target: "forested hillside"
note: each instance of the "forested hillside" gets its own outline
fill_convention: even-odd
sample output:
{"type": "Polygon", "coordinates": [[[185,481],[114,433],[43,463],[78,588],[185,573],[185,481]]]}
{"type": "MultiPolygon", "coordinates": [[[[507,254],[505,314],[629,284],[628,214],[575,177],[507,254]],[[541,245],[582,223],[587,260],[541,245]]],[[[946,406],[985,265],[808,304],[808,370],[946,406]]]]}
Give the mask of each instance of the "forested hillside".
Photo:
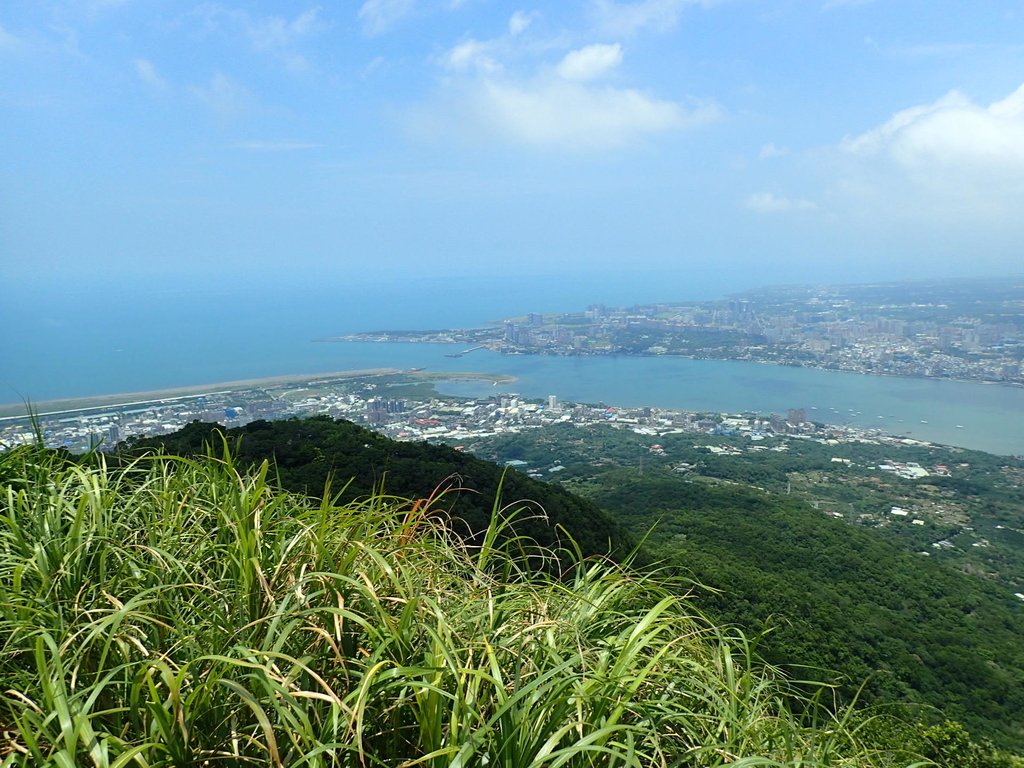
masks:
{"type": "Polygon", "coordinates": [[[1024,615],[1004,591],[917,555],[905,553],[869,532],[823,515],[802,503],[735,485],[683,480],[668,473],[648,470],[644,475],[619,470],[597,477],[588,490],[608,510],[637,530],[655,529],[648,542],[651,553],[718,592],[702,592],[698,600],[717,620],[738,624],[753,633],[771,629],[760,648],[771,661],[785,665],[809,665],[820,669],[790,667],[794,677],[830,678],[835,670],[842,672],[842,692],[849,701],[863,684],[863,703],[912,702],[928,705],[1007,746],[1020,744],[1024,701],[1024,615]]]}
{"type": "Polygon", "coordinates": [[[173,434],[134,441],[123,455],[159,449],[177,455],[201,455],[228,440],[237,462],[247,466],[271,459],[276,478],[286,490],[320,497],[330,481],[330,495],[339,503],[348,503],[382,493],[409,499],[433,499],[432,508],[446,510],[465,525],[461,530],[472,539],[488,527],[500,490],[500,501],[527,507],[517,518],[515,533],[529,537],[546,549],[572,545],[559,533],[566,530],[584,555],[599,554],[622,558],[634,549],[633,537],[594,502],[586,500],[559,487],[543,483],[446,446],[391,440],[350,422],[320,417],[267,422],[259,421],[227,431],[217,425],[196,422],[173,434]]]}
{"type": "Polygon", "coordinates": [[[740,632],[710,624],[667,584],[597,557],[557,576],[529,568],[515,546],[506,551],[493,530],[470,547],[420,503],[379,496],[341,506],[276,490],[263,464],[248,473],[226,453],[188,458],[152,457],[114,467],[93,454],[79,458],[28,446],[0,454],[0,765],[13,768],[172,768],[178,766],[260,766],[324,768],[459,766],[466,768],[717,768],[724,766],[896,768],[924,756],[973,756],[948,728],[918,734],[890,720],[865,722],[858,712],[831,710],[795,691],[750,654],[751,645],[740,632]]]}
{"type": "MultiPolygon", "coordinates": [[[[859,691],[864,703],[909,703],[925,707],[910,714],[931,722],[947,717],[965,722],[974,734],[1020,752],[1024,701],[1024,611],[1003,591],[900,549],[883,538],[812,509],[801,501],[714,478],[695,478],[650,466],[642,473],[602,462],[569,463],[561,478],[588,502],[556,485],[535,482],[512,470],[504,475],[503,497],[508,500],[530,499],[543,506],[551,522],[565,528],[587,553],[621,552],[648,532],[644,555],[711,589],[696,588],[695,603],[716,618],[755,634],[771,630],[759,643],[760,652],[798,679],[840,680],[840,695],[850,702],[859,691]]],[[[444,446],[393,442],[352,424],[321,419],[255,423],[226,433],[240,464],[272,459],[284,487],[317,493],[330,475],[343,500],[357,499],[382,486],[395,495],[424,498],[432,495],[440,480],[458,475],[460,484],[477,492],[460,492],[442,501],[475,530],[485,528],[503,472],[498,466],[444,446]]],[[[173,453],[196,454],[223,439],[217,426],[197,423],[177,433],[136,443],[128,453],[160,446],[173,453]]],[[[507,447],[516,455],[538,450],[529,446],[539,433],[519,435],[507,447]]],[[[523,531],[551,544],[552,529],[535,521],[523,531]]]]}
{"type": "MultiPolygon", "coordinates": [[[[865,703],[909,702],[968,724],[972,732],[1019,752],[1024,748],[1024,605],[1000,580],[967,573],[906,545],[905,536],[891,527],[871,528],[814,508],[797,495],[787,495],[787,468],[805,472],[830,466],[829,455],[883,454],[874,447],[832,447],[811,457],[764,451],[745,456],[709,453],[689,435],[651,437],[609,428],[578,429],[571,426],[479,440],[470,448],[491,460],[525,459],[528,467],[562,466],[557,483],[595,501],[638,535],[651,531],[646,543],[649,555],[712,590],[697,590],[697,602],[717,620],[734,623],[755,634],[768,630],[758,648],[772,661],[788,667],[795,678],[830,679],[836,670],[842,675],[841,693],[847,701],[858,694],[865,703]],[[657,439],[666,456],[651,453],[649,445],[657,439]]],[[[1006,489],[974,503],[978,527],[1022,512],[1006,489]],[[1000,516],[983,520],[979,514],[1000,516]]],[[[944,535],[940,522],[915,527],[905,524],[908,535],[944,535]]],[[[858,486],[834,480],[830,484],[848,499],[858,486]]],[[[707,443],[729,449],[733,441],[708,437],[707,443]]],[[[863,481],[868,494],[879,495],[879,483],[863,481]]],[[[982,478],[1001,473],[983,466],[982,478]]],[[[969,460],[980,463],[985,455],[971,454],[969,460]]],[[[924,449],[913,449],[915,458],[924,458],[924,449]]],[[[980,479],[969,490],[981,493],[980,479]]]]}

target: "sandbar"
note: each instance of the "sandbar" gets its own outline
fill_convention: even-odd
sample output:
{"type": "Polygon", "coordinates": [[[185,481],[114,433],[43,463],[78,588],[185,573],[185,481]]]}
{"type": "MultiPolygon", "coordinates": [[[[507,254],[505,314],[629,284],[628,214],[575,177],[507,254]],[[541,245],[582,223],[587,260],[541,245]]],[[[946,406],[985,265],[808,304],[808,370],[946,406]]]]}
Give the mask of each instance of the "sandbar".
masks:
{"type": "Polygon", "coordinates": [[[402,373],[401,369],[391,368],[370,369],[310,374],[292,374],[150,390],[111,394],[18,403],[0,404],[0,417],[23,417],[27,415],[27,404],[40,416],[79,410],[89,410],[112,405],[133,404],[164,401],[253,388],[277,386],[295,383],[390,375],[402,373]]]}
{"type": "Polygon", "coordinates": [[[152,390],[16,403],[0,404],[0,419],[13,419],[27,417],[29,406],[37,416],[48,416],[80,411],[88,411],[114,406],[155,404],[213,394],[221,394],[241,390],[282,386],[290,384],[311,383],[321,383],[337,380],[403,374],[427,380],[464,380],[485,379],[509,383],[515,380],[513,376],[473,372],[449,372],[401,369],[395,368],[374,368],[323,373],[291,374],[167,388],[152,390]]]}

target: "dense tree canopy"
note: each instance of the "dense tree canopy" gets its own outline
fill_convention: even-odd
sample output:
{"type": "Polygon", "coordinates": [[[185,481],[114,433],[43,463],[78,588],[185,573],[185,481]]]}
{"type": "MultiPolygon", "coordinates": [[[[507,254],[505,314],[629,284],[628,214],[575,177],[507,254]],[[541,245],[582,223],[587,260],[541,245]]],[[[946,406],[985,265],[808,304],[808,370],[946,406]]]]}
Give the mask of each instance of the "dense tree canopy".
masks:
{"type": "Polygon", "coordinates": [[[595,504],[558,487],[542,483],[450,447],[419,442],[396,442],[353,423],[324,417],[278,421],[255,421],[243,427],[226,430],[214,424],[195,422],[172,434],[135,441],[128,453],[159,448],[175,455],[199,455],[227,440],[238,463],[255,464],[270,459],[282,488],[318,497],[326,490],[340,503],[358,501],[379,492],[410,499],[431,499],[434,510],[445,510],[461,523],[459,530],[472,538],[486,528],[497,505],[511,505],[507,512],[515,515],[515,533],[531,538],[544,547],[578,546],[584,555],[625,556],[634,548],[626,531],[595,504]]]}

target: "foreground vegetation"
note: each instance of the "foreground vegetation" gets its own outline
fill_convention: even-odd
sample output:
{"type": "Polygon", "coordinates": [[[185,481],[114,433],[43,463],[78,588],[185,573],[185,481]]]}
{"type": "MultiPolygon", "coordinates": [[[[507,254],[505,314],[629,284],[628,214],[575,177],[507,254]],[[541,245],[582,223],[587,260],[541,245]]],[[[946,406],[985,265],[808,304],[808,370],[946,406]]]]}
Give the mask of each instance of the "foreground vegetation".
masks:
{"type": "Polygon", "coordinates": [[[508,498],[527,499],[544,510],[544,519],[530,515],[521,517],[516,531],[536,541],[546,550],[561,551],[566,530],[584,555],[609,554],[619,560],[635,549],[637,540],[595,503],[556,486],[538,482],[519,473],[505,473],[499,466],[448,446],[396,441],[350,422],[323,417],[254,422],[225,431],[218,424],[194,422],[172,434],[136,439],[115,458],[120,459],[155,450],[182,456],[203,456],[208,447],[228,437],[237,465],[254,468],[269,459],[275,483],[292,492],[319,497],[330,480],[335,479],[335,499],[341,503],[355,502],[380,492],[382,488],[404,498],[432,498],[444,489],[444,499],[435,501],[457,521],[456,531],[472,539],[473,534],[487,529],[499,486],[508,498]]]}
{"type": "Polygon", "coordinates": [[[175,766],[198,765],[363,766],[881,766],[912,763],[913,756],[873,748],[864,735],[892,732],[885,721],[831,710],[793,692],[773,671],[758,664],[744,635],[707,624],[675,590],[603,559],[585,560],[556,575],[522,567],[540,555],[530,543],[498,532],[515,523],[516,508],[496,509],[490,528],[475,544],[464,543],[430,501],[403,501],[378,494],[358,503],[313,502],[272,488],[265,463],[252,473],[239,470],[226,450],[219,459],[143,458],[114,470],[92,455],[79,461],[34,447],[0,454],[0,650],[2,765],[47,766],[175,766]]]}
{"type": "MultiPolygon", "coordinates": [[[[883,485],[852,481],[881,449],[875,446],[827,446],[791,441],[789,452],[764,451],[718,457],[694,446],[695,442],[743,447],[740,439],[667,435],[656,438],[610,428],[566,427],[484,439],[469,448],[498,462],[519,457],[542,469],[556,460],[565,469],[555,475],[563,486],[595,500],[618,521],[636,532],[653,530],[646,543],[653,556],[712,588],[694,596],[698,606],[717,622],[733,624],[763,638],[758,649],[772,663],[808,665],[793,674],[836,680],[838,670],[841,698],[860,702],[920,705],[966,725],[971,733],[1017,753],[1024,752],[1024,606],[1002,579],[962,572],[943,556],[918,554],[923,545],[903,538],[920,530],[938,538],[947,535],[929,516],[928,525],[896,524],[880,529],[827,515],[836,506],[813,507],[795,491],[788,495],[788,471],[806,473],[829,467],[830,484],[860,502],[883,485]],[[830,456],[848,456],[862,468],[830,463],[830,456]],[[647,447],[656,439],[667,455],[653,455],[647,447]],[[678,472],[680,461],[690,461],[692,470],[678,472]]],[[[972,465],[971,525],[979,532],[995,531],[998,522],[1022,519],[1019,489],[1002,486],[1001,459],[976,452],[960,452],[972,465]]],[[[895,479],[909,494],[942,478],[916,482],[895,479]]],[[[914,449],[904,460],[929,461],[926,449],[914,449]]],[[[890,505],[876,502],[886,518],[890,505]]],[[[979,550],[967,545],[967,557],[979,550]]]]}
{"type": "MultiPolygon", "coordinates": [[[[758,640],[758,653],[796,678],[835,684],[839,702],[901,706],[906,717],[938,728],[946,718],[964,723],[974,737],[1020,754],[1024,749],[1024,607],[1005,587],[953,570],[935,558],[902,551],[891,530],[864,528],[814,510],[795,493],[787,496],[786,468],[828,467],[835,448],[799,443],[783,454],[763,450],[741,465],[738,457],[717,458],[692,446],[693,435],[667,435],[657,438],[668,452],[664,458],[650,452],[651,437],[611,428],[564,426],[478,440],[469,449],[495,461],[521,458],[561,484],[543,483],[510,471],[504,478],[505,497],[538,501],[553,525],[525,519],[517,528],[550,547],[559,547],[558,530],[566,530],[587,554],[629,551],[631,542],[646,538],[641,564],[656,562],[685,578],[713,588],[694,591],[690,602],[720,625],[736,626],[758,640]],[[683,458],[697,465],[689,474],[671,470],[683,458]],[[545,471],[554,464],[565,469],[555,473],[545,471]]],[[[238,464],[257,466],[269,458],[279,483],[293,491],[316,493],[331,476],[345,483],[344,502],[367,497],[385,480],[388,488],[404,497],[430,496],[439,479],[454,474],[473,491],[451,491],[434,505],[462,521],[455,530],[484,529],[503,473],[494,464],[445,446],[393,441],[351,423],[323,418],[254,423],[228,431],[238,464]]],[[[218,426],[196,422],[174,434],[138,441],[135,447],[201,456],[207,443],[222,439],[218,426]]],[[[985,454],[970,455],[976,468],[985,454]]]]}

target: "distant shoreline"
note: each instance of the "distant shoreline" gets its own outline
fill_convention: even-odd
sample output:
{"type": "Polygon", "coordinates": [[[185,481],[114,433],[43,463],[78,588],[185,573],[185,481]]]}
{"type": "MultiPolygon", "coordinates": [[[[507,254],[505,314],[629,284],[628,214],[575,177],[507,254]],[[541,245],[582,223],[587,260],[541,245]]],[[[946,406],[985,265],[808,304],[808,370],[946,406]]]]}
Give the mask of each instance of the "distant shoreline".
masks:
{"type": "MultiPolygon", "coordinates": [[[[404,373],[400,368],[377,368],[313,374],[291,374],[176,387],[151,390],[48,400],[28,403],[40,417],[76,411],[89,410],[116,405],[154,403],[242,389],[307,382],[389,375],[404,373]]],[[[0,418],[22,418],[27,416],[26,403],[0,404],[0,418]]]]}
{"type": "MultiPolygon", "coordinates": [[[[314,374],[289,374],[141,391],[27,402],[38,416],[51,416],[121,406],[155,404],[241,390],[285,385],[403,374],[427,380],[466,380],[483,379],[508,383],[516,381],[514,376],[481,372],[449,372],[387,368],[358,369],[314,374]]],[[[28,417],[26,403],[0,403],[0,421],[28,417]]]]}
{"type": "MultiPolygon", "coordinates": [[[[485,349],[500,355],[514,355],[540,357],[601,358],[674,358],[701,361],[737,362],[782,367],[843,373],[869,377],[889,377],[914,380],[945,381],[1017,388],[1024,388],[1024,382],[934,374],[863,370],[818,364],[808,361],[786,361],[768,357],[716,356],[670,352],[662,353],[619,351],[614,352],[592,351],[575,351],[571,353],[562,353],[545,350],[512,351],[483,343],[455,356],[460,357],[478,349],[485,349]]],[[[449,329],[422,331],[408,331],[404,330],[361,332],[338,336],[315,338],[310,341],[321,343],[431,344],[458,346],[475,342],[470,340],[455,341],[419,338],[426,334],[472,332],[489,330],[485,328],[453,328],[449,329]],[[401,334],[416,338],[400,338],[401,334]]]]}

